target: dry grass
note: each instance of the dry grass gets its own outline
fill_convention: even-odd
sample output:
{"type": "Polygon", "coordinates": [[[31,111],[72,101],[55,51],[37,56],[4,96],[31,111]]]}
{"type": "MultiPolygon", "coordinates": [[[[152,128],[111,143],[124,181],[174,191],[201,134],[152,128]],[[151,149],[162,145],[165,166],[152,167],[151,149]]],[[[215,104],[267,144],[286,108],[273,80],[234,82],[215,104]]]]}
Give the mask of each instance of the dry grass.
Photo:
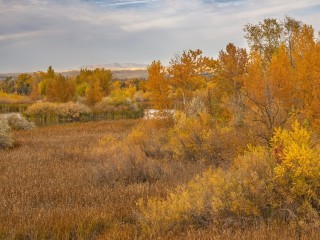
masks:
{"type": "MultiPolygon", "coordinates": [[[[136,219],[137,203],[138,199],[156,196],[164,196],[178,186],[187,182],[196,174],[204,170],[205,166],[197,164],[177,162],[170,159],[152,159],[148,157],[138,148],[117,143],[127,137],[133,127],[138,125],[140,120],[119,120],[88,123],[80,123],[61,126],[55,126],[33,129],[29,131],[20,131],[13,134],[16,144],[16,148],[0,151],[0,239],[294,239],[297,235],[294,231],[281,229],[271,230],[264,226],[256,229],[219,231],[210,226],[205,229],[190,229],[184,232],[173,232],[163,236],[143,236],[136,219]],[[100,140],[107,136],[110,140],[108,144],[99,145],[100,140]],[[116,142],[111,141],[116,138],[116,142]]],[[[312,239],[320,239],[320,232],[311,232],[312,239]]]]}
{"type": "MultiPolygon", "coordinates": [[[[98,144],[105,135],[111,135],[117,139],[123,139],[139,121],[133,120],[123,120],[118,121],[109,121],[40,128],[25,132],[13,132],[17,147],[13,149],[0,151],[0,239],[91,239],[103,231],[111,234],[119,234],[118,229],[128,225],[131,231],[136,231],[134,211],[138,199],[144,196],[166,194],[166,188],[171,189],[183,181],[173,181],[174,171],[163,162],[162,166],[166,174],[162,174],[163,180],[151,184],[144,179],[140,180],[126,175],[121,180],[121,171],[128,172],[128,170],[124,170],[128,158],[140,158],[139,161],[146,162],[143,156],[136,156],[141,153],[131,152],[127,149],[116,149],[112,150],[98,144]],[[110,167],[110,163],[118,161],[120,165],[119,174],[113,174],[110,167]]],[[[178,174],[188,176],[179,164],[175,164],[178,174]]],[[[191,166],[189,172],[195,172],[191,166]]],[[[191,178],[186,176],[185,181],[191,178]]]]}

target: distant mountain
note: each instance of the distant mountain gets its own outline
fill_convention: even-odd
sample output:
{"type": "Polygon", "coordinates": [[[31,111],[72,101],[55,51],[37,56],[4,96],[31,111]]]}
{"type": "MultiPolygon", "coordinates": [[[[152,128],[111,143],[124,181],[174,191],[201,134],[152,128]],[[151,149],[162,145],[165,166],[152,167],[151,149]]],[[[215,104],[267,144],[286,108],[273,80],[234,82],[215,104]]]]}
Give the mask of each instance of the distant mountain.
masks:
{"type": "MultiPolygon", "coordinates": [[[[111,64],[89,65],[82,66],[78,68],[68,70],[64,70],[56,71],[57,72],[62,74],[62,75],[70,77],[78,75],[80,71],[80,69],[84,69],[93,70],[97,68],[103,68],[111,70],[113,73],[113,77],[116,79],[123,79],[123,80],[131,78],[139,78],[146,79],[148,75],[147,68],[147,64],[125,63],[111,63],[111,64]]],[[[0,73],[0,81],[5,79],[6,77],[10,77],[17,78],[20,73],[0,73]]]]}
{"type": "MultiPolygon", "coordinates": [[[[134,78],[145,79],[148,77],[148,72],[146,69],[142,70],[136,69],[111,69],[111,71],[113,74],[113,78],[123,80],[130,79],[134,78]]],[[[68,71],[60,72],[62,75],[68,77],[72,77],[78,75],[80,72],[80,70],[70,70],[72,71],[68,71]]],[[[87,68],[87,69],[91,70],[88,68],[87,68]]],[[[95,69],[94,67],[93,69],[95,69]]],[[[110,69],[109,67],[108,69],[110,69]]]]}
{"type": "Polygon", "coordinates": [[[103,68],[113,70],[146,70],[147,64],[126,63],[125,63],[112,63],[108,64],[90,65],[81,66],[81,69],[85,69],[92,70],[96,68],[103,68]]]}

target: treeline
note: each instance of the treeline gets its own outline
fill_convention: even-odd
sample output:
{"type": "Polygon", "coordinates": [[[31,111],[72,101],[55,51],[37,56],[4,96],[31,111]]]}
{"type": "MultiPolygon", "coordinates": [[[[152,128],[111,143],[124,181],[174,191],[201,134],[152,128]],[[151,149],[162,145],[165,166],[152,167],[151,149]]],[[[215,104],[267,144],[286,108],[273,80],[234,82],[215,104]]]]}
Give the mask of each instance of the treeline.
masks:
{"type": "Polygon", "coordinates": [[[166,68],[159,61],[155,61],[148,67],[149,75],[146,87],[150,93],[150,98],[154,108],[163,109],[173,108],[182,110],[186,110],[190,104],[200,104],[197,111],[201,111],[202,104],[206,107],[207,112],[211,114],[216,121],[231,121],[238,126],[245,124],[250,125],[257,125],[255,129],[260,136],[268,140],[275,127],[283,126],[293,116],[303,118],[316,127],[319,121],[320,106],[319,102],[320,92],[319,86],[320,60],[320,41],[314,35],[314,29],[310,26],[288,17],[281,21],[276,19],[267,19],[257,24],[247,24],[244,29],[246,38],[250,47],[249,51],[229,43],[224,50],[220,50],[218,59],[203,56],[201,50],[194,51],[190,50],[171,60],[170,66],[166,68]]]}
{"type": "Polygon", "coordinates": [[[55,73],[54,69],[50,66],[46,72],[38,72],[31,74],[20,74],[16,79],[8,78],[1,83],[0,102],[5,103],[0,106],[3,113],[7,109],[18,109],[20,103],[34,103],[24,113],[32,119],[36,121],[39,116],[41,121],[54,120],[54,122],[64,119],[73,120],[79,120],[79,116],[88,120],[96,118],[100,119],[111,118],[133,118],[142,117],[143,111],[143,106],[147,104],[145,94],[141,89],[141,79],[130,79],[123,81],[113,79],[112,72],[106,69],[100,68],[93,70],[82,69],[78,75],[73,77],[68,77],[55,73]]]}
{"type": "Polygon", "coordinates": [[[121,81],[113,78],[111,71],[103,68],[97,68],[93,70],[81,69],[79,74],[74,77],[67,77],[61,74],[56,74],[51,65],[46,72],[36,72],[32,74],[21,74],[16,78],[8,77],[0,83],[0,92],[11,94],[16,94],[24,96],[28,96],[34,101],[40,100],[52,102],[58,102],[81,101],[85,102],[89,105],[93,105],[102,100],[102,98],[107,96],[114,90],[134,86],[136,90],[138,90],[141,79],[130,79],[125,81],[121,81]]]}

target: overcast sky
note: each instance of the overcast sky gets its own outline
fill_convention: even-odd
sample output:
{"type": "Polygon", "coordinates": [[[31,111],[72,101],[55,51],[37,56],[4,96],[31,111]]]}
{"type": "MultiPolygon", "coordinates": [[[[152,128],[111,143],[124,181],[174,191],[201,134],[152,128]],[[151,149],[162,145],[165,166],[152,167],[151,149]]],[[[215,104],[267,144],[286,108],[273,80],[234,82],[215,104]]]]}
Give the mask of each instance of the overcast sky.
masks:
{"type": "Polygon", "coordinates": [[[227,43],[231,42],[241,47],[246,47],[246,42],[244,38],[243,27],[246,23],[257,23],[265,18],[278,18],[283,19],[286,15],[312,25],[318,33],[320,29],[320,0],[315,0],[0,0],[0,73],[45,70],[50,64],[57,70],[76,68],[85,65],[112,63],[116,62],[125,63],[129,62],[150,64],[154,60],[161,60],[164,64],[168,63],[175,53],[190,49],[200,49],[208,56],[216,57],[219,51],[225,47],[227,43]]]}

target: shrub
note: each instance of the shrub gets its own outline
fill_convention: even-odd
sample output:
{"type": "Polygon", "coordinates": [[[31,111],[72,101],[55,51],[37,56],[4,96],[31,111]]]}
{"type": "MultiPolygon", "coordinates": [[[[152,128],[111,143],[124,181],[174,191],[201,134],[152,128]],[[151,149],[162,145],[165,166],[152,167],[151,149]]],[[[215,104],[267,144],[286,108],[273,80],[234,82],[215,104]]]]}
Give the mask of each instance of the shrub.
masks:
{"type": "Polygon", "coordinates": [[[170,231],[174,229],[178,230],[190,226],[188,225],[203,226],[214,220],[214,216],[217,220],[223,216],[227,218],[240,216],[245,217],[256,217],[262,215],[261,209],[268,205],[269,190],[266,179],[269,179],[272,174],[272,162],[269,162],[269,153],[263,148],[251,148],[245,155],[238,158],[230,170],[226,171],[221,169],[214,170],[210,169],[187,184],[186,188],[180,188],[174,193],[169,194],[166,199],[153,198],[148,200],[145,206],[141,200],[139,203],[141,214],[139,220],[144,231],[150,234],[170,231]]]}
{"type": "Polygon", "coordinates": [[[29,130],[35,127],[34,123],[32,123],[30,122],[20,115],[14,114],[10,114],[7,118],[8,123],[12,130],[29,130]]]}
{"type": "Polygon", "coordinates": [[[3,92],[0,91],[0,102],[3,103],[13,104],[14,103],[30,103],[31,101],[29,97],[20,95],[15,93],[11,93],[11,94],[3,92]]]}
{"type": "Polygon", "coordinates": [[[140,122],[137,126],[133,128],[132,132],[128,135],[127,140],[128,145],[134,145],[139,147],[148,157],[157,158],[163,158],[167,154],[171,153],[168,147],[168,130],[172,124],[172,119],[155,119],[151,120],[144,120],[140,122]]]}
{"type": "Polygon", "coordinates": [[[91,112],[90,108],[85,105],[78,103],[70,102],[57,104],[59,103],[42,102],[44,103],[36,103],[32,105],[28,108],[24,114],[29,117],[34,118],[40,117],[41,118],[53,118],[57,117],[58,118],[77,119],[91,114],[91,112]]]}
{"type": "Polygon", "coordinates": [[[100,142],[100,147],[103,149],[107,149],[106,156],[106,160],[104,166],[104,180],[111,184],[118,183],[130,184],[137,183],[145,182],[152,183],[158,180],[164,173],[164,171],[160,163],[146,156],[143,151],[136,146],[131,146],[125,143],[119,141],[112,136],[106,135],[100,142]]]}
{"type": "Polygon", "coordinates": [[[90,115],[91,113],[91,111],[89,107],[83,104],[76,103],[72,102],[67,102],[69,103],[60,104],[58,105],[57,112],[59,116],[66,118],[76,119],[81,117],[82,116],[90,115]]]}
{"type": "Polygon", "coordinates": [[[0,149],[3,148],[5,148],[12,147],[13,143],[13,141],[11,137],[11,130],[6,119],[2,117],[0,117],[0,149]]]}
{"type": "Polygon", "coordinates": [[[274,170],[275,170],[275,180],[277,184],[277,192],[279,196],[275,200],[274,205],[298,215],[309,218],[313,218],[315,215],[318,216],[320,212],[320,144],[316,143],[311,137],[311,133],[304,128],[296,121],[292,126],[292,130],[280,129],[282,128],[277,129],[271,141],[278,163],[274,170]]]}
{"type": "Polygon", "coordinates": [[[180,229],[189,225],[197,225],[212,221],[217,221],[224,224],[237,224],[249,223],[261,219],[265,220],[269,219],[296,220],[317,223],[320,219],[320,160],[320,145],[312,141],[309,132],[299,124],[294,123],[291,130],[281,129],[276,130],[270,147],[251,147],[242,155],[236,158],[228,170],[221,169],[209,170],[201,176],[196,177],[184,188],[180,188],[163,199],[157,198],[149,199],[146,204],[140,201],[140,216],[139,220],[144,231],[150,234],[164,232],[174,229],[180,229]]]}
{"type": "Polygon", "coordinates": [[[236,156],[239,151],[244,149],[249,140],[244,134],[226,125],[222,125],[215,123],[211,115],[205,112],[201,112],[194,116],[187,116],[185,113],[177,112],[175,118],[175,125],[170,129],[169,134],[170,141],[169,142],[170,149],[174,152],[176,158],[186,160],[192,162],[203,161],[217,166],[228,163],[236,156]]]}

